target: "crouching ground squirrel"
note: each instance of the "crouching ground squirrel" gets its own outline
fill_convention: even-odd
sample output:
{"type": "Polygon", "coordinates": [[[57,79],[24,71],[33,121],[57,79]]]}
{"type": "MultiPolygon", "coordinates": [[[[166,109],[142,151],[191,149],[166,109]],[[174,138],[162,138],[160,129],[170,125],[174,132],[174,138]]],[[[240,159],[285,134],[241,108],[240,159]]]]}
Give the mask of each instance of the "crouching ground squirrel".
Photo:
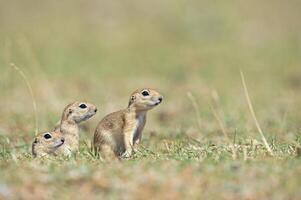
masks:
{"type": "MultiPolygon", "coordinates": [[[[59,135],[64,139],[64,144],[59,146],[54,152],[50,152],[50,154],[56,154],[54,155],[62,154],[68,156],[73,152],[78,151],[79,147],[79,128],[78,124],[83,121],[87,120],[96,114],[97,110],[96,106],[90,103],[84,102],[75,102],[66,106],[64,110],[62,115],[61,120],[55,128],[55,130],[51,132],[46,132],[49,134],[54,136],[59,135]]],[[[36,139],[33,144],[33,147],[38,146],[34,152],[33,150],[33,155],[46,154],[44,149],[48,149],[47,145],[51,146],[50,142],[55,140],[54,139],[50,140],[46,140],[48,136],[44,137],[43,134],[39,134],[36,138],[38,142],[39,141],[48,141],[43,143],[35,143],[36,139]],[[43,145],[45,146],[43,150],[43,145]]]]}
{"type": "Polygon", "coordinates": [[[61,133],[57,132],[42,132],[44,133],[39,133],[32,144],[32,153],[34,157],[42,157],[50,155],[58,155],[60,152],[59,148],[64,144],[65,140],[61,133]]]}
{"type": "Polygon", "coordinates": [[[146,121],[146,115],[147,111],[155,107],[161,103],[163,98],[161,94],[156,91],[152,89],[147,88],[145,89],[140,89],[133,92],[130,98],[128,106],[126,109],[115,112],[108,115],[101,120],[96,129],[94,135],[93,143],[94,151],[98,154],[99,152],[104,159],[115,159],[121,157],[130,157],[132,154],[133,146],[141,141],[142,131],[145,125],[146,121]]]}

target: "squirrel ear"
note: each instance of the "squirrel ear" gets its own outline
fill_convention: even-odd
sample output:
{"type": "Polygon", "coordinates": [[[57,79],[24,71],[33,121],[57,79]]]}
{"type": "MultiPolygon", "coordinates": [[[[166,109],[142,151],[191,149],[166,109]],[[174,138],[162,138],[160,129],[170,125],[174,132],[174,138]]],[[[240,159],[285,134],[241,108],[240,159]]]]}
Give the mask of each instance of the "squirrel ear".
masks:
{"type": "Polygon", "coordinates": [[[35,152],[35,147],[38,142],[37,138],[35,138],[34,142],[32,144],[32,153],[33,157],[37,157],[36,150],[35,152]]]}
{"type": "Polygon", "coordinates": [[[74,110],[70,109],[69,108],[68,113],[66,117],[69,117],[70,113],[71,115],[73,111],[74,110]]]}
{"type": "Polygon", "coordinates": [[[134,96],[131,96],[128,106],[128,107],[135,101],[136,97],[137,96],[132,95],[134,96]]]}

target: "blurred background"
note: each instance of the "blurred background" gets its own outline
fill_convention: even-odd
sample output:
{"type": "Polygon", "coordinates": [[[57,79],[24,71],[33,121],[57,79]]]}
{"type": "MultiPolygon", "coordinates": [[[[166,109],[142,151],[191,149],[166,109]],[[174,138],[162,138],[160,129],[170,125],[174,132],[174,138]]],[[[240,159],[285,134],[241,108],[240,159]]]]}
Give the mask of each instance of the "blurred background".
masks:
{"type": "Polygon", "coordinates": [[[38,108],[39,130],[48,130],[59,120],[63,107],[74,100],[85,100],[96,104],[99,108],[99,112],[86,126],[86,137],[91,138],[96,124],[105,114],[126,107],[130,93],[137,88],[146,87],[155,88],[164,95],[164,103],[150,113],[150,119],[146,129],[146,135],[157,134],[168,137],[184,134],[198,139],[206,135],[220,137],[219,128],[209,107],[211,102],[218,107],[231,135],[237,131],[252,137],[257,137],[246,103],[240,78],[240,69],[245,74],[251,97],[260,122],[270,138],[277,137],[290,140],[300,131],[301,125],[301,66],[301,23],[300,0],[283,1],[279,0],[225,1],[174,0],[132,1],[117,0],[113,1],[32,1],[14,1],[0,1],[0,93],[1,99],[0,120],[0,134],[13,141],[27,143],[31,141],[34,133],[34,117],[31,98],[24,82],[18,73],[10,67],[10,63],[15,63],[28,77],[33,88],[38,108]],[[196,117],[196,110],[188,96],[189,91],[196,101],[200,117],[196,117]]]}

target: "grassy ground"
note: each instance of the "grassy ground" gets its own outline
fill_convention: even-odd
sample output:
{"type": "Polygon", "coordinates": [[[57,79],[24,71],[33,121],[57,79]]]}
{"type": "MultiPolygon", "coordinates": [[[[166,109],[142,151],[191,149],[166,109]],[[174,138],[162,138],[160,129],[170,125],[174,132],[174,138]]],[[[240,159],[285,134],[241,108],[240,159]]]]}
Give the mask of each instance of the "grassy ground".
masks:
{"type": "Polygon", "coordinates": [[[68,0],[63,2],[9,1],[0,1],[0,94],[1,98],[0,125],[0,199],[146,199],[301,199],[301,161],[298,155],[298,148],[301,144],[301,49],[300,2],[292,0],[286,2],[278,1],[197,1],[172,0],[162,1],[75,1],[68,0]],[[149,119],[144,131],[142,145],[132,159],[116,163],[104,163],[89,154],[89,146],[95,126],[105,114],[125,107],[131,91],[144,86],[156,88],[164,95],[164,102],[149,113],[149,119]],[[38,108],[39,130],[50,130],[58,120],[65,105],[74,100],[85,100],[96,104],[100,112],[81,127],[81,153],[71,158],[54,158],[50,160],[36,160],[30,156],[30,144],[34,136],[34,115],[30,95],[21,77],[10,66],[11,61],[21,68],[27,75],[33,88],[38,108]],[[240,77],[240,69],[244,72],[256,115],[274,155],[268,153],[256,128],[249,111],[240,77]],[[229,140],[224,136],[221,126],[225,128],[229,140]],[[233,150],[237,153],[234,159],[233,150]]]}

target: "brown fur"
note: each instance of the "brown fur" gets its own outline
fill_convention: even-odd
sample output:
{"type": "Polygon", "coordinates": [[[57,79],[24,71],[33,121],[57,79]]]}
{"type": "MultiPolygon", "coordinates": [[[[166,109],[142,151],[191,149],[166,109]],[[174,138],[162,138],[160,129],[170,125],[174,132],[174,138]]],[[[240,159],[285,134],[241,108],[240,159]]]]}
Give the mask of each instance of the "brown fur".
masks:
{"type": "Polygon", "coordinates": [[[132,155],[133,147],[141,141],[142,133],[144,127],[146,122],[146,115],[147,111],[153,108],[159,104],[162,100],[162,96],[156,91],[152,89],[147,88],[145,89],[140,89],[133,92],[130,98],[129,103],[127,108],[110,114],[103,118],[98,125],[95,131],[93,142],[94,149],[97,154],[100,153],[103,158],[107,160],[116,159],[120,157],[129,157],[132,155]],[[146,91],[147,91],[149,95],[145,96],[141,94],[146,91]]]}
{"type": "Polygon", "coordinates": [[[39,133],[35,138],[32,144],[32,153],[34,157],[43,157],[49,155],[55,155],[59,154],[60,151],[58,149],[64,145],[64,141],[65,141],[64,137],[58,132],[41,132],[43,133],[39,133]],[[46,138],[44,137],[47,133],[50,137],[51,138],[46,138]]]}
{"type": "MultiPolygon", "coordinates": [[[[69,156],[72,152],[77,152],[79,148],[79,129],[78,125],[79,123],[88,119],[94,115],[96,114],[97,109],[95,105],[85,102],[75,102],[66,106],[62,114],[61,121],[56,126],[54,131],[50,132],[56,135],[58,134],[65,139],[64,144],[60,146],[58,150],[56,150],[56,154],[61,154],[69,156]],[[83,103],[86,107],[84,108],[80,107],[83,103]]],[[[35,154],[40,154],[38,153],[44,154],[43,148],[41,146],[41,152],[38,150],[35,151],[35,154]]]]}

